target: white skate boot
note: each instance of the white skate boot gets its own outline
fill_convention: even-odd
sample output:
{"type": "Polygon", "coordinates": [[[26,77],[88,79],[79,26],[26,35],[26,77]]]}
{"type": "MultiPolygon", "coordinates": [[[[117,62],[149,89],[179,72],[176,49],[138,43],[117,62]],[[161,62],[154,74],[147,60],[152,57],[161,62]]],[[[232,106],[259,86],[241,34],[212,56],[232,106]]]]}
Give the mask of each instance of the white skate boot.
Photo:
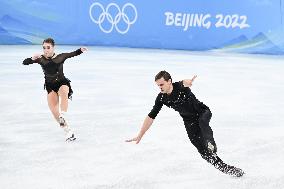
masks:
{"type": "Polygon", "coordinates": [[[69,131],[66,132],[65,136],[65,140],[68,142],[76,140],[74,133],[70,128],[69,131]]]}
{"type": "Polygon", "coordinates": [[[76,139],[73,131],[72,131],[67,123],[66,118],[66,112],[61,112],[59,118],[59,122],[60,126],[64,129],[65,135],[65,140],[69,142],[70,141],[74,141],[76,139]]]}
{"type": "Polygon", "coordinates": [[[67,122],[64,114],[66,113],[62,112],[61,112],[59,116],[59,123],[61,127],[63,127],[67,125],[67,122]]]}

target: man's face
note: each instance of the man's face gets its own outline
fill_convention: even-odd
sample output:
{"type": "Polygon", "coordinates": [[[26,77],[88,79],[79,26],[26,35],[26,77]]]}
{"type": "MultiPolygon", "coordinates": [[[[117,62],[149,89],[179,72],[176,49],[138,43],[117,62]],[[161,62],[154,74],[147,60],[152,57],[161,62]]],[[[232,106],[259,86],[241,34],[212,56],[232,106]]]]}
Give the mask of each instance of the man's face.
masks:
{"type": "Polygon", "coordinates": [[[170,78],[168,81],[164,81],[166,80],[162,77],[162,78],[155,81],[159,88],[160,88],[162,94],[163,93],[170,93],[170,91],[172,83],[170,78]]]}
{"type": "Polygon", "coordinates": [[[54,53],[54,46],[51,45],[53,44],[47,43],[43,43],[43,51],[45,56],[48,57],[52,57],[54,53]]]}

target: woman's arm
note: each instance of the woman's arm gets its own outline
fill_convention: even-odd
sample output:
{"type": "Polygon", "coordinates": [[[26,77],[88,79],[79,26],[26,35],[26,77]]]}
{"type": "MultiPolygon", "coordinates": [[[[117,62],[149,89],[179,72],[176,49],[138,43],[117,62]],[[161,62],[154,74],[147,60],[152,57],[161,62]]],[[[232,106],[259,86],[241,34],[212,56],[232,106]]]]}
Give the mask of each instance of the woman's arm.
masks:
{"type": "Polygon", "coordinates": [[[38,54],[33,55],[31,58],[27,58],[23,61],[23,65],[27,65],[35,63],[39,63],[39,61],[42,55],[38,54]]]}
{"type": "Polygon", "coordinates": [[[89,50],[85,47],[82,47],[80,48],[75,51],[68,53],[63,53],[61,54],[64,58],[65,61],[67,58],[71,58],[72,57],[77,56],[83,53],[83,52],[89,50]]]}

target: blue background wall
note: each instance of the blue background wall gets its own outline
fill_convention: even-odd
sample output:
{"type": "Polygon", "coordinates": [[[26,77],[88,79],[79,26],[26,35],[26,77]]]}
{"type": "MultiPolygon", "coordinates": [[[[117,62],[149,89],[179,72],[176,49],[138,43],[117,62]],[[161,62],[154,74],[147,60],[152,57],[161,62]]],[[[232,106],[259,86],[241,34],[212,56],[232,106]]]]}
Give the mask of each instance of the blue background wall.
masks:
{"type": "Polygon", "coordinates": [[[50,0],[0,0],[0,44],[41,44],[44,38],[53,37],[57,44],[74,44],[97,45],[176,49],[199,50],[207,50],[216,49],[222,51],[228,51],[248,53],[284,54],[284,14],[282,10],[284,6],[281,0],[206,0],[179,0],[175,1],[165,0],[146,1],[141,0],[50,0]]]}

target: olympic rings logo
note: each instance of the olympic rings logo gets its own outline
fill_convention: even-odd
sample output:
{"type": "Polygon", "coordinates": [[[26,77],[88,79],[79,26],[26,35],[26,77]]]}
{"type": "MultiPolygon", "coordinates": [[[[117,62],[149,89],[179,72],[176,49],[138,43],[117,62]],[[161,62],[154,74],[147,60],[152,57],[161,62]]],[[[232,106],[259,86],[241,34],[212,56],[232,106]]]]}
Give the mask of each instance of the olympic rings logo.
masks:
{"type": "Polygon", "coordinates": [[[130,3],[126,3],[120,10],[120,8],[117,4],[113,3],[108,4],[106,8],[103,7],[103,5],[97,2],[95,2],[90,6],[89,11],[89,15],[91,19],[94,23],[99,25],[99,27],[104,33],[108,33],[112,32],[114,28],[121,34],[126,34],[129,30],[130,26],[136,22],[138,16],[136,7],[132,4],[130,3]],[[129,15],[126,14],[126,9],[131,9],[134,13],[134,18],[130,19],[129,15]],[[92,14],[97,12],[94,9],[94,8],[98,9],[99,7],[100,13],[97,17],[92,14]],[[112,7],[117,10],[116,13],[111,12],[110,10],[112,7]],[[123,28],[122,25],[126,25],[123,28]],[[112,15],[115,14],[117,15],[112,15]]]}

